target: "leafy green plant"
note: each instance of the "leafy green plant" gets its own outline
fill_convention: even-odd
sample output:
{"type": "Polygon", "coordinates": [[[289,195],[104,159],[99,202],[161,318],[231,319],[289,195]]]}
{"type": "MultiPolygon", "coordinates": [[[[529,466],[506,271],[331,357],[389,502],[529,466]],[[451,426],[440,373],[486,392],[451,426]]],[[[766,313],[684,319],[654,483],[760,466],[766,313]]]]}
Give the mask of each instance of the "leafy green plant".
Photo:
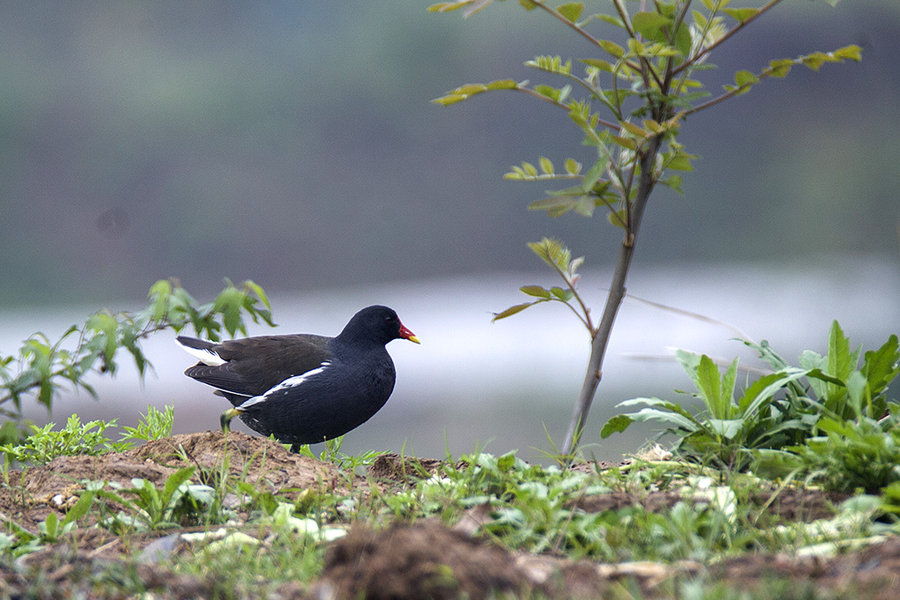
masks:
{"type": "Polygon", "coordinates": [[[136,427],[124,426],[122,428],[124,432],[121,437],[122,442],[133,441],[150,441],[167,437],[171,435],[174,422],[174,407],[170,405],[165,406],[163,411],[160,411],[150,404],[148,406],[146,415],[141,415],[141,419],[136,427]]]}
{"type": "Polygon", "coordinates": [[[112,441],[106,434],[107,430],[116,428],[117,419],[107,421],[93,420],[82,424],[77,414],[70,415],[64,428],[54,432],[55,423],[49,423],[42,427],[30,425],[31,433],[21,442],[10,443],[0,446],[0,451],[7,463],[11,462],[34,465],[44,465],[59,456],[86,455],[99,455],[111,452],[121,452],[133,447],[133,440],[147,441],[170,435],[174,419],[174,407],[166,406],[162,412],[149,405],[147,415],[143,416],[136,427],[123,427],[124,432],[118,441],[112,441]]]}
{"type": "Polygon", "coordinates": [[[200,305],[176,280],[159,280],[149,289],[149,306],[137,313],[101,311],[91,314],[82,326],[72,325],[55,341],[39,331],[25,340],[16,355],[0,356],[0,415],[16,419],[21,417],[22,398],[32,395],[50,411],[56,393],[63,385],[70,385],[76,390],[83,390],[95,397],[97,393],[86,377],[93,373],[114,375],[118,369],[119,350],[123,350],[130,355],[141,378],[152,366],[144,354],[140,344],[143,339],[156,332],[167,329],[179,332],[190,325],[198,335],[217,341],[223,329],[232,336],[239,331],[246,334],[245,314],[255,322],[263,321],[273,326],[269,301],[262,287],[249,280],[237,286],[226,279],[226,286],[213,302],[200,305]],[[11,404],[12,410],[1,406],[11,404]]]}
{"type": "Polygon", "coordinates": [[[829,490],[851,491],[862,489],[870,493],[876,493],[893,483],[900,482],[900,419],[893,415],[880,421],[864,415],[852,420],[838,421],[826,416],[817,425],[822,435],[813,436],[802,445],[788,447],[787,451],[797,458],[793,461],[788,460],[786,464],[795,464],[799,471],[806,474],[829,490]]]}
{"type": "Polygon", "coordinates": [[[7,444],[0,447],[0,453],[3,453],[7,461],[40,465],[46,464],[56,457],[84,454],[89,455],[98,455],[114,451],[122,451],[129,446],[122,442],[113,442],[104,434],[107,429],[115,426],[116,420],[108,421],[93,420],[82,424],[77,414],[71,414],[64,428],[54,432],[55,423],[49,423],[42,427],[30,425],[32,432],[22,444],[7,444]]]}
{"type": "Polygon", "coordinates": [[[120,512],[104,520],[103,525],[115,531],[148,530],[156,530],[192,524],[207,524],[224,519],[224,515],[214,516],[204,509],[214,506],[215,490],[209,486],[191,483],[190,479],[197,468],[192,466],[182,468],[170,475],[161,490],[148,480],[137,478],[132,480],[132,487],[124,488],[114,483],[98,486],[93,492],[97,498],[123,506],[129,512],[120,512]],[[203,516],[208,517],[205,523],[203,516]]]}
{"type": "MultiPolygon", "coordinates": [[[[584,164],[572,157],[564,158],[561,170],[546,156],[513,167],[506,179],[531,182],[565,182],[573,185],[551,191],[528,207],[556,217],[570,212],[589,217],[599,209],[622,234],[622,244],[602,317],[595,323],[577,290],[575,272],[582,259],[572,260],[562,243],[546,240],[529,246],[561,276],[565,287],[523,286],[522,292],[537,299],[498,313],[495,319],[504,318],[540,302],[559,301],[568,304],[584,324],[592,339],[591,354],[584,381],[561,450],[567,456],[575,449],[601,377],[603,360],[615,318],[625,293],[625,284],[648,199],[658,184],[681,192],[681,172],[691,171],[694,158],[677,140],[684,118],[745,93],[765,78],[784,78],[795,65],[817,70],[826,63],[860,60],[861,48],[850,45],[831,52],[815,52],[794,58],[776,59],[756,72],[740,69],[716,96],[711,93],[697,76],[715,67],[708,61],[714,50],[778,5],[782,0],[771,0],[758,7],[729,8],[730,0],[658,0],[654,2],[608,2],[611,12],[586,13],[584,2],[552,3],[538,0],[518,0],[525,10],[541,10],[593,47],[594,55],[574,61],[557,56],[537,56],[524,65],[563,80],[561,87],[505,79],[464,85],[433,101],[445,107],[487,92],[510,91],[530,96],[566,113],[593,152],[584,164]],[[606,24],[618,29],[618,41],[597,37],[596,30],[606,24]]],[[[444,12],[460,9],[468,17],[487,7],[494,0],[457,0],[430,5],[429,11],[444,12]]]]}
{"type": "Polygon", "coordinates": [[[702,411],[692,411],[678,403],[655,398],[636,398],[619,403],[619,407],[645,406],[636,412],[621,414],[610,419],[601,430],[602,438],[623,431],[635,421],[662,423],[666,432],[677,436],[676,447],[683,453],[701,460],[714,460],[717,464],[741,469],[753,462],[772,471],[778,463],[781,475],[793,469],[818,473],[831,489],[877,489],[891,483],[900,471],[896,467],[900,458],[900,438],[893,429],[899,404],[888,397],[889,385],[900,373],[900,353],[897,336],[893,335],[878,349],[865,352],[862,365],[857,364],[862,349],[850,350],[850,342],[836,320],[829,334],[828,351],[824,356],[807,349],[798,360],[806,368],[792,367],[766,343],[745,342],[778,371],[763,376],[748,384],[741,398],[735,399],[737,360],[722,374],[711,358],[679,350],[676,355],[698,390],[693,395],[702,401],[702,411]],[[788,453],[760,452],[761,449],[791,451],[788,453]]]}
{"type": "Polygon", "coordinates": [[[645,406],[636,412],[621,414],[610,419],[601,430],[601,437],[624,431],[634,422],[654,421],[666,425],[666,432],[678,437],[678,449],[692,456],[713,458],[719,465],[740,468],[745,467],[750,458],[748,452],[751,448],[780,446],[794,430],[803,428],[796,411],[786,410],[776,396],[786,387],[807,374],[803,369],[787,368],[760,378],[748,386],[740,398],[735,398],[738,360],[733,361],[724,373],[720,374],[718,367],[710,357],[679,350],[675,355],[696,386],[697,392],[692,395],[702,401],[703,410],[695,413],[677,403],[656,398],[637,398],[620,402],[617,407],[645,406]]]}

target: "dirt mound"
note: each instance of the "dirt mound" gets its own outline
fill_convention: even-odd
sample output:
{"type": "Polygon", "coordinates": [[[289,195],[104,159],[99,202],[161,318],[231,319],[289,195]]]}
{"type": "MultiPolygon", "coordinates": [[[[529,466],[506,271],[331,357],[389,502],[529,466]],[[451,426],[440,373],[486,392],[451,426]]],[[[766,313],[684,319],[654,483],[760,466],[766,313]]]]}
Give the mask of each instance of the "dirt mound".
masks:
{"type": "Polygon", "coordinates": [[[276,491],[291,488],[304,489],[325,484],[334,489],[342,484],[344,478],[334,465],[292,453],[281,445],[266,438],[254,437],[238,432],[231,432],[227,438],[219,432],[203,432],[191,434],[181,434],[150,442],[137,448],[121,453],[111,453],[98,456],[61,456],[43,466],[29,469],[23,485],[28,500],[33,503],[46,503],[57,508],[66,508],[76,499],[74,492],[84,488],[84,481],[107,481],[129,486],[134,478],[145,479],[158,486],[163,485],[168,477],[178,469],[189,466],[195,466],[201,479],[223,468],[231,475],[244,477],[252,484],[264,482],[276,491]]]}
{"type": "Polygon", "coordinates": [[[336,598],[364,597],[370,600],[384,600],[404,598],[456,599],[462,594],[475,600],[485,598],[490,591],[518,591],[526,581],[518,571],[512,555],[497,547],[482,543],[429,520],[417,525],[397,524],[377,533],[365,527],[354,527],[347,536],[333,543],[326,554],[324,571],[319,586],[334,589],[336,598]]]}

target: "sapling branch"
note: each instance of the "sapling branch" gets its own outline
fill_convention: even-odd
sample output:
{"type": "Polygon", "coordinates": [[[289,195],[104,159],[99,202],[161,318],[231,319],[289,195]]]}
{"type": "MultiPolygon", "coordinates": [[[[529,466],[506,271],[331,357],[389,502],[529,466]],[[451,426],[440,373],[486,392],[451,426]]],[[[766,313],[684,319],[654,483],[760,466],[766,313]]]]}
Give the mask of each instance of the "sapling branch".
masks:
{"type": "Polygon", "coordinates": [[[705,56],[745,27],[767,12],[783,0],[769,0],[771,1],[758,9],[756,13],[741,21],[722,36],[704,48],[698,50],[696,54],[692,56],[690,60],[686,61],[675,70],[676,74],[700,61],[705,56]]]}

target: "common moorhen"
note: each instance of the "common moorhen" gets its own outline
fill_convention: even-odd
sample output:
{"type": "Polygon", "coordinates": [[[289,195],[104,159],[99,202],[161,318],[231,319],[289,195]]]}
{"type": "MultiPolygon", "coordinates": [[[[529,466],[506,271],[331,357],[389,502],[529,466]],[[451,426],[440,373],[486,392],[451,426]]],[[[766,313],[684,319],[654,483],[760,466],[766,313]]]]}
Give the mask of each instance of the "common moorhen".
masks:
{"type": "Polygon", "coordinates": [[[384,306],[371,306],[361,310],[353,316],[337,337],[306,334],[260,336],[226,341],[218,343],[182,336],[177,337],[178,344],[201,362],[185,370],[186,375],[218,389],[215,393],[228,399],[234,406],[221,415],[222,428],[227,431],[230,421],[237,415],[252,429],[264,435],[272,435],[282,442],[296,445],[321,442],[347,433],[373,416],[386,402],[392,392],[395,381],[395,368],[385,346],[391,340],[403,338],[419,344],[418,338],[402,324],[394,310],[384,306]]]}

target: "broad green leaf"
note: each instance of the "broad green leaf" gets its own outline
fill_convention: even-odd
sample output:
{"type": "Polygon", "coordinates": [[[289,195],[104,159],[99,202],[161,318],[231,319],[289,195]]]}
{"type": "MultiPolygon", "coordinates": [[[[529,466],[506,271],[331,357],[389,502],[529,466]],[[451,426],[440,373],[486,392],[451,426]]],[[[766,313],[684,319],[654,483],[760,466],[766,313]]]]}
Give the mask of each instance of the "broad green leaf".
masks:
{"type": "Polygon", "coordinates": [[[735,83],[739,86],[751,85],[759,82],[759,78],[753,73],[746,70],[742,70],[735,73],[735,83]]]}
{"type": "Polygon", "coordinates": [[[777,78],[782,78],[786,77],[794,63],[791,59],[774,59],[769,62],[767,70],[769,76],[777,78]]]}
{"type": "Polygon", "coordinates": [[[739,402],[739,409],[744,417],[752,417],[782,389],[792,382],[806,376],[807,369],[787,368],[785,370],[765,375],[756,380],[748,386],[739,402]]]}
{"type": "Polygon", "coordinates": [[[693,378],[698,390],[700,396],[704,401],[713,418],[728,418],[732,415],[722,408],[725,404],[723,397],[722,383],[717,365],[713,362],[711,358],[704,354],[701,356],[699,364],[693,378]]]}
{"type": "Polygon", "coordinates": [[[180,469],[168,477],[163,488],[163,499],[167,502],[173,501],[173,496],[178,488],[190,479],[196,470],[196,466],[188,466],[180,469]]]}
{"type": "Polygon", "coordinates": [[[580,2],[571,2],[566,4],[562,5],[557,8],[557,11],[570,22],[577,22],[583,12],[584,4],[580,2]]]}
{"type": "Polygon", "coordinates": [[[849,399],[854,407],[857,415],[865,414],[864,404],[867,400],[866,395],[867,381],[865,375],[860,371],[856,370],[847,378],[846,385],[849,399]]]}
{"type": "Polygon", "coordinates": [[[850,374],[856,367],[858,359],[859,350],[851,353],[849,339],[844,333],[837,320],[832,323],[832,329],[830,334],[827,361],[828,373],[840,379],[845,381],[850,374]]]}
{"type": "Polygon", "coordinates": [[[690,161],[691,155],[684,154],[679,152],[667,162],[666,167],[670,169],[682,171],[693,171],[693,167],[690,161]]]}
{"type": "Polygon", "coordinates": [[[650,421],[657,421],[667,426],[673,427],[688,432],[693,432],[699,430],[699,425],[691,418],[677,412],[671,412],[654,408],[646,407],[636,412],[628,413],[624,415],[635,421],[645,422],[650,421]]]}
{"type": "Polygon", "coordinates": [[[802,63],[809,68],[815,71],[818,71],[821,65],[826,62],[829,62],[830,57],[826,54],[821,52],[814,52],[801,58],[802,63]]]}
{"type": "Polygon", "coordinates": [[[848,45],[850,46],[843,47],[836,50],[831,53],[839,60],[848,60],[861,61],[861,55],[862,47],[855,45],[848,45]]]}
{"type": "Polygon", "coordinates": [[[555,297],[566,302],[570,300],[574,297],[574,292],[569,289],[565,289],[558,286],[553,286],[550,291],[554,297],[555,297]]]}
{"type": "Polygon", "coordinates": [[[637,34],[642,35],[648,39],[659,42],[666,42],[666,37],[663,28],[669,26],[673,23],[672,19],[656,12],[638,12],[632,16],[632,25],[637,34]]]}
{"type": "Polygon", "coordinates": [[[524,170],[525,174],[531,177],[536,177],[538,174],[536,167],[532,164],[528,162],[522,162],[522,169],[524,170]]]}
{"type": "Polygon", "coordinates": [[[634,421],[628,415],[616,415],[607,421],[602,428],[600,434],[602,439],[605,439],[615,433],[620,433],[625,431],[634,421]]]}
{"type": "Polygon", "coordinates": [[[567,158],[564,164],[564,168],[568,174],[573,175],[577,174],[581,171],[582,165],[573,158],[567,158]]]}
{"type": "Polygon", "coordinates": [[[900,374],[900,350],[898,350],[898,335],[891,335],[888,340],[879,349],[865,352],[862,370],[865,375],[870,387],[870,391],[873,396],[878,394],[894,379],[900,374]]]}
{"type": "Polygon", "coordinates": [[[682,22],[677,29],[675,39],[675,47],[681,56],[687,58],[690,54],[693,42],[691,34],[690,28],[686,23],[682,22]]]}
{"type": "Polygon", "coordinates": [[[724,419],[710,418],[708,422],[709,428],[716,434],[729,440],[734,439],[737,434],[741,432],[742,427],[745,422],[743,419],[724,419]]]}
{"type": "Polygon", "coordinates": [[[521,286],[520,291],[530,296],[548,299],[551,297],[551,292],[541,286],[537,285],[530,285],[526,286],[521,286]]]}

